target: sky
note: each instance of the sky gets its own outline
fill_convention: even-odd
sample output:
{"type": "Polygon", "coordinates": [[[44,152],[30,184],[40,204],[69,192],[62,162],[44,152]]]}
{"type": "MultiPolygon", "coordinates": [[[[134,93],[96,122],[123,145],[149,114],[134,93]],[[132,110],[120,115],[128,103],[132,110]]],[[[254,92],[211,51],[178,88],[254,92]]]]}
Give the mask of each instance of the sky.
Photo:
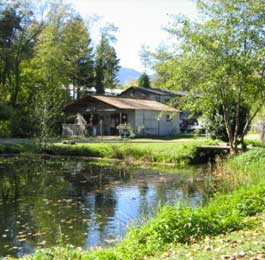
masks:
{"type": "Polygon", "coordinates": [[[74,6],[86,20],[96,15],[102,17],[100,22],[108,22],[112,23],[119,28],[116,34],[117,41],[115,46],[121,66],[135,69],[141,72],[144,68],[140,60],[139,53],[143,45],[150,46],[153,50],[162,42],[167,42],[168,38],[168,34],[161,29],[169,22],[169,15],[176,14],[182,14],[194,19],[196,12],[194,1],[190,0],[70,0],[74,6]]]}

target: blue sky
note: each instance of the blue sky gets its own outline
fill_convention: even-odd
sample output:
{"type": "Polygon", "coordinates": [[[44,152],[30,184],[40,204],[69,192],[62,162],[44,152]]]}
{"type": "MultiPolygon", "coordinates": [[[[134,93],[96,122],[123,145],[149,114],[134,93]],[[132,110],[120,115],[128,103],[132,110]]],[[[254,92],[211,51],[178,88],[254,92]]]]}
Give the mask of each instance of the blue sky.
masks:
{"type": "Polygon", "coordinates": [[[169,21],[168,15],[175,14],[183,14],[189,17],[195,17],[196,13],[195,3],[191,0],[70,0],[75,7],[85,19],[97,15],[102,17],[101,22],[110,22],[115,24],[120,30],[116,33],[117,41],[115,47],[121,62],[121,66],[132,68],[142,71],[143,69],[139,56],[139,52],[143,44],[149,45],[151,48],[155,48],[162,42],[167,42],[169,36],[162,29],[169,21]]]}

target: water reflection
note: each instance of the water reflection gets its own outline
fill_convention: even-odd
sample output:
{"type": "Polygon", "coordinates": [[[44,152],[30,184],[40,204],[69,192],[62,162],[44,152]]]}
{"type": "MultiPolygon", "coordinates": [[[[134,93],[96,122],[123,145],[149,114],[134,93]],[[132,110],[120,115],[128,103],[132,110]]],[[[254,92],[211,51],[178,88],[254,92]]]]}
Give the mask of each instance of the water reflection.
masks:
{"type": "Polygon", "coordinates": [[[124,169],[107,166],[100,166],[77,161],[61,160],[44,160],[33,158],[23,158],[7,159],[0,161],[0,256],[10,255],[17,256],[33,252],[35,248],[49,247],[60,244],[66,243],[85,248],[98,245],[105,245],[114,241],[123,236],[126,229],[131,221],[139,221],[151,217],[159,203],[175,203],[179,201],[186,201],[195,207],[201,201],[204,190],[203,183],[198,181],[191,175],[185,176],[174,173],[163,173],[157,170],[135,169],[124,169]]]}

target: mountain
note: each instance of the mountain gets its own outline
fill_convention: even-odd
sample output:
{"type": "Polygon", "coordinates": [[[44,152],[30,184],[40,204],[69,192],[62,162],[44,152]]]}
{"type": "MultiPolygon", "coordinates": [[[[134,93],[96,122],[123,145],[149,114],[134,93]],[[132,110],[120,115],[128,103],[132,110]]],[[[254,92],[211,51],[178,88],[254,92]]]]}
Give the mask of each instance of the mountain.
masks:
{"type": "Polygon", "coordinates": [[[118,74],[118,78],[121,85],[126,84],[126,83],[131,81],[136,80],[140,77],[141,73],[141,72],[138,71],[133,69],[127,68],[121,68],[118,74]]]}

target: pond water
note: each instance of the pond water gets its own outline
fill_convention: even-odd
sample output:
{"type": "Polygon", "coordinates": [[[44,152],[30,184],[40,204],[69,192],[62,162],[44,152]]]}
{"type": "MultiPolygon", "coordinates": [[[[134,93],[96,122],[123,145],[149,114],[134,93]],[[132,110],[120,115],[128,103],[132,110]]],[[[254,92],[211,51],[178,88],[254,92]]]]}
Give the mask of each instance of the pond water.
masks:
{"type": "Polygon", "coordinates": [[[128,225],[133,221],[140,223],[153,215],[158,205],[166,203],[174,204],[183,200],[193,206],[198,205],[203,199],[205,192],[204,182],[195,177],[202,172],[202,168],[191,169],[169,172],[165,170],[135,169],[120,167],[113,165],[100,165],[69,159],[54,159],[44,160],[37,158],[19,158],[0,159],[0,257],[8,255],[19,256],[33,252],[37,248],[43,248],[68,243],[85,249],[94,246],[104,246],[114,243],[123,236],[128,225]]]}

